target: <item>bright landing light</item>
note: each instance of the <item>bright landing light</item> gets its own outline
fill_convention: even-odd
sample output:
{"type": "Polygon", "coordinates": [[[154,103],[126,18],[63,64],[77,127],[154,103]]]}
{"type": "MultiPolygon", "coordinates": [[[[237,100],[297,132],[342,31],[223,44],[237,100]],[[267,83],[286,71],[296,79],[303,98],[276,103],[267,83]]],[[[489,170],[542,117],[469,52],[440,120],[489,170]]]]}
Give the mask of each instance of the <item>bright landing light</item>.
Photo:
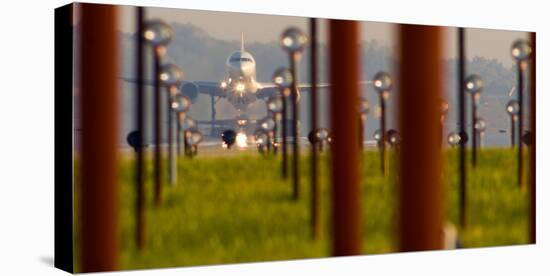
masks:
{"type": "Polygon", "coordinates": [[[236,90],[239,92],[243,92],[245,88],[245,85],[242,83],[238,83],[236,86],[236,90]]]}
{"type": "Polygon", "coordinates": [[[237,134],[236,139],[236,143],[239,148],[243,148],[247,147],[247,137],[245,133],[241,132],[237,134]]]}

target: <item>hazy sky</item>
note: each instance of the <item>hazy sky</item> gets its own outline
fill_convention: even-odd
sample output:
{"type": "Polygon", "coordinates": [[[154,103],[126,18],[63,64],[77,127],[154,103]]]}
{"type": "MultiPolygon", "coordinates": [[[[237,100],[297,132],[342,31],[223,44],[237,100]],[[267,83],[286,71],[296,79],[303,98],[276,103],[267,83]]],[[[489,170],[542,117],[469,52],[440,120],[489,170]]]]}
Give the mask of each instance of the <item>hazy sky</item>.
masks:
{"type": "MultiPolygon", "coordinates": [[[[164,8],[146,8],[147,18],[160,18],[167,22],[190,23],[203,29],[209,34],[217,39],[232,41],[240,39],[241,32],[244,32],[245,42],[268,42],[277,40],[282,30],[290,25],[298,27],[306,31],[308,27],[306,18],[300,17],[223,12],[202,11],[164,8]]],[[[467,40],[466,51],[469,58],[476,56],[482,56],[496,59],[506,66],[511,66],[513,61],[510,56],[510,46],[515,39],[527,37],[525,32],[479,29],[467,29],[467,40]]],[[[372,22],[361,22],[361,34],[363,40],[377,39],[381,44],[393,47],[396,24],[372,22]]],[[[456,50],[456,28],[447,28],[445,41],[447,57],[454,57],[456,50]]],[[[133,9],[125,6],[122,10],[122,20],[120,29],[125,32],[133,32],[133,9]]],[[[319,31],[321,42],[326,41],[326,21],[321,19],[319,31]]]]}

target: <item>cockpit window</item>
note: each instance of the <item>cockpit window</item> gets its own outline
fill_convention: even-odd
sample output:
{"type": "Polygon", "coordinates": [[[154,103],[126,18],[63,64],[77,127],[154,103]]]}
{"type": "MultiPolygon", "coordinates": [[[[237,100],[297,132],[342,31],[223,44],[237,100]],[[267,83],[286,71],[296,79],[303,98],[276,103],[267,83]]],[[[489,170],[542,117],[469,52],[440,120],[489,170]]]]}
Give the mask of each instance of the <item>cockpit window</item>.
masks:
{"type": "Polygon", "coordinates": [[[241,62],[245,61],[248,62],[252,62],[252,59],[251,58],[241,57],[234,57],[230,59],[230,62],[237,62],[241,61],[241,62]]]}

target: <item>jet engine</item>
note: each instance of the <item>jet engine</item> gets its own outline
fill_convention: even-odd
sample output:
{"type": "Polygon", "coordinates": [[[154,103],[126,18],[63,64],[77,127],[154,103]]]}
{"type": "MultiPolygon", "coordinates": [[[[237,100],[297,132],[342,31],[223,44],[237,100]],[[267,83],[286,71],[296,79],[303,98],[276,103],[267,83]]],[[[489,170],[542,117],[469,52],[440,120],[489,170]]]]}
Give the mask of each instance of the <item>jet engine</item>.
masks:
{"type": "Polygon", "coordinates": [[[183,85],[181,89],[181,93],[189,99],[193,103],[195,103],[197,99],[199,92],[199,88],[196,84],[189,82],[183,85]]]}

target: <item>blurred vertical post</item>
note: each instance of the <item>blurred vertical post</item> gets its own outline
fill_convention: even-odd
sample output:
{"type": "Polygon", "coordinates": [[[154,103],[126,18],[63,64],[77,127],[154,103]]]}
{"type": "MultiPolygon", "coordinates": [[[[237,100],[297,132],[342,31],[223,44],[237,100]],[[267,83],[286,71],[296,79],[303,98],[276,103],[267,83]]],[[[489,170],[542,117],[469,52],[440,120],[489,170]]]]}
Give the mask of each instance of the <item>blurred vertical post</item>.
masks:
{"type": "Polygon", "coordinates": [[[360,64],[358,22],[345,20],[329,20],[330,48],[330,79],[332,86],[330,95],[331,111],[331,125],[333,136],[331,151],[333,160],[332,167],[332,255],[339,256],[361,254],[361,249],[360,199],[359,170],[360,164],[358,142],[359,136],[358,115],[357,108],[359,100],[359,74],[360,64]]]}
{"type": "Polygon", "coordinates": [[[515,135],[516,131],[515,129],[516,121],[517,119],[515,115],[511,115],[513,116],[510,116],[510,123],[511,121],[510,130],[510,139],[512,148],[514,148],[516,143],[515,140],[515,135]]]}
{"type": "Polygon", "coordinates": [[[161,135],[162,131],[161,126],[161,99],[159,78],[160,68],[160,56],[158,52],[161,49],[157,46],[154,46],[152,55],[153,57],[153,67],[154,105],[154,137],[155,141],[154,160],[154,202],[155,206],[159,206],[162,200],[161,166],[161,135]]]}
{"type": "Polygon", "coordinates": [[[380,139],[381,143],[380,144],[380,157],[381,171],[384,176],[386,176],[386,159],[387,161],[386,154],[386,141],[387,137],[386,132],[386,105],[385,100],[383,94],[385,93],[381,92],[383,93],[379,93],[379,98],[381,114],[380,121],[380,130],[381,134],[380,139]]]}
{"type": "Polygon", "coordinates": [[[137,77],[136,92],[137,97],[136,106],[136,122],[139,135],[138,136],[138,149],[136,152],[136,170],[135,174],[136,180],[136,207],[135,211],[136,227],[136,245],[139,250],[143,249],[144,245],[144,229],[145,225],[144,210],[144,154],[143,150],[145,130],[144,123],[144,94],[143,87],[144,65],[144,51],[143,26],[144,12],[143,7],[136,7],[136,14],[136,57],[135,56],[136,63],[135,72],[137,77]]]}
{"type": "Polygon", "coordinates": [[[443,35],[440,27],[412,25],[400,25],[399,30],[399,60],[401,61],[398,78],[400,82],[399,107],[399,124],[402,131],[402,144],[399,163],[401,175],[399,179],[399,231],[400,240],[399,251],[408,251],[441,249],[443,244],[442,228],[443,224],[441,172],[442,162],[440,147],[440,101],[443,88],[442,47],[441,43],[443,35]],[[423,161],[421,166],[416,165],[421,156],[423,161]],[[417,91],[423,91],[422,96],[418,95],[417,91]]]}
{"type": "Polygon", "coordinates": [[[530,68],[530,79],[529,94],[530,105],[529,103],[530,111],[530,127],[531,131],[530,152],[529,158],[530,162],[529,195],[529,207],[530,211],[529,222],[529,243],[536,243],[536,52],[537,54],[536,45],[536,32],[531,32],[529,36],[532,49],[530,68]]]}
{"type": "Polygon", "coordinates": [[[458,119],[460,140],[459,147],[459,159],[458,166],[459,188],[459,197],[460,227],[465,228],[467,224],[467,206],[466,199],[467,195],[466,176],[466,151],[465,153],[466,144],[464,140],[466,131],[465,120],[466,122],[465,113],[465,101],[464,82],[466,69],[465,64],[466,53],[465,52],[465,32],[464,28],[458,28],[458,78],[457,85],[458,109],[458,119]]]}
{"type": "Polygon", "coordinates": [[[118,267],[117,211],[118,204],[117,165],[118,102],[119,92],[117,88],[118,65],[117,20],[117,11],[116,6],[92,4],[79,4],[81,8],[80,32],[81,36],[80,50],[81,112],[82,137],[81,176],[81,193],[79,221],[80,225],[80,245],[79,249],[80,265],[80,272],[88,272],[114,270],[118,267]]]}
{"type": "Polygon", "coordinates": [[[174,100],[171,89],[167,87],[166,92],[166,100],[167,98],[166,105],[166,114],[168,117],[168,132],[167,130],[168,138],[168,182],[171,186],[176,184],[176,164],[174,152],[174,124],[172,108],[172,103],[174,100]]]}
{"type": "Polygon", "coordinates": [[[519,106],[518,123],[518,155],[517,178],[518,184],[521,189],[525,188],[524,187],[523,174],[523,131],[524,111],[523,94],[524,81],[522,65],[525,64],[521,62],[517,62],[518,86],[518,102],[519,106]]]}
{"type": "MultiPolygon", "coordinates": [[[[310,99],[311,111],[311,127],[314,131],[318,128],[317,115],[317,72],[317,18],[310,18],[310,67],[311,95],[310,99]]],[[[313,144],[311,147],[311,211],[310,215],[311,219],[311,224],[312,238],[316,241],[320,236],[319,207],[318,176],[318,155],[317,149],[313,144]]]]}
{"type": "MultiPolygon", "coordinates": [[[[360,118],[359,121],[359,150],[362,152],[364,148],[363,146],[364,136],[364,126],[365,122],[363,118],[360,118]]],[[[363,117],[362,113],[361,116],[362,117],[363,117]]]]}
{"type": "Polygon", "coordinates": [[[181,112],[178,112],[176,115],[176,142],[177,148],[176,146],[177,155],[180,156],[181,156],[181,118],[181,112]]]}
{"type": "Polygon", "coordinates": [[[175,155],[173,143],[173,134],[174,136],[173,117],[174,113],[172,107],[172,102],[174,101],[176,92],[172,89],[166,86],[167,98],[167,116],[168,126],[167,130],[168,138],[168,174],[169,182],[172,186],[176,184],[177,175],[175,155]]]}
{"type": "Polygon", "coordinates": [[[475,123],[477,119],[477,112],[476,93],[471,93],[471,108],[472,106],[471,113],[471,127],[472,149],[472,158],[471,160],[472,166],[474,169],[477,165],[477,150],[478,144],[475,126],[475,123]]]}
{"type": "Polygon", "coordinates": [[[281,90],[282,102],[282,132],[281,136],[282,136],[281,142],[282,148],[282,177],[286,180],[288,175],[288,171],[287,166],[288,168],[287,153],[287,144],[286,140],[287,132],[287,111],[288,113],[287,106],[287,98],[285,95],[285,90],[281,90]]]}
{"type": "Polygon", "coordinates": [[[293,171],[292,169],[293,191],[293,199],[296,200],[299,198],[299,187],[300,189],[299,180],[299,143],[298,124],[299,120],[298,101],[297,74],[298,76],[297,67],[298,55],[301,53],[290,53],[290,69],[292,73],[291,99],[292,107],[292,118],[293,146],[293,157],[292,162],[293,171]]]}
{"type": "Polygon", "coordinates": [[[213,93],[210,93],[210,98],[211,116],[211,136],[215,136],[215,129],[216,111],[215,106],[216,102],[213,93]]]}

